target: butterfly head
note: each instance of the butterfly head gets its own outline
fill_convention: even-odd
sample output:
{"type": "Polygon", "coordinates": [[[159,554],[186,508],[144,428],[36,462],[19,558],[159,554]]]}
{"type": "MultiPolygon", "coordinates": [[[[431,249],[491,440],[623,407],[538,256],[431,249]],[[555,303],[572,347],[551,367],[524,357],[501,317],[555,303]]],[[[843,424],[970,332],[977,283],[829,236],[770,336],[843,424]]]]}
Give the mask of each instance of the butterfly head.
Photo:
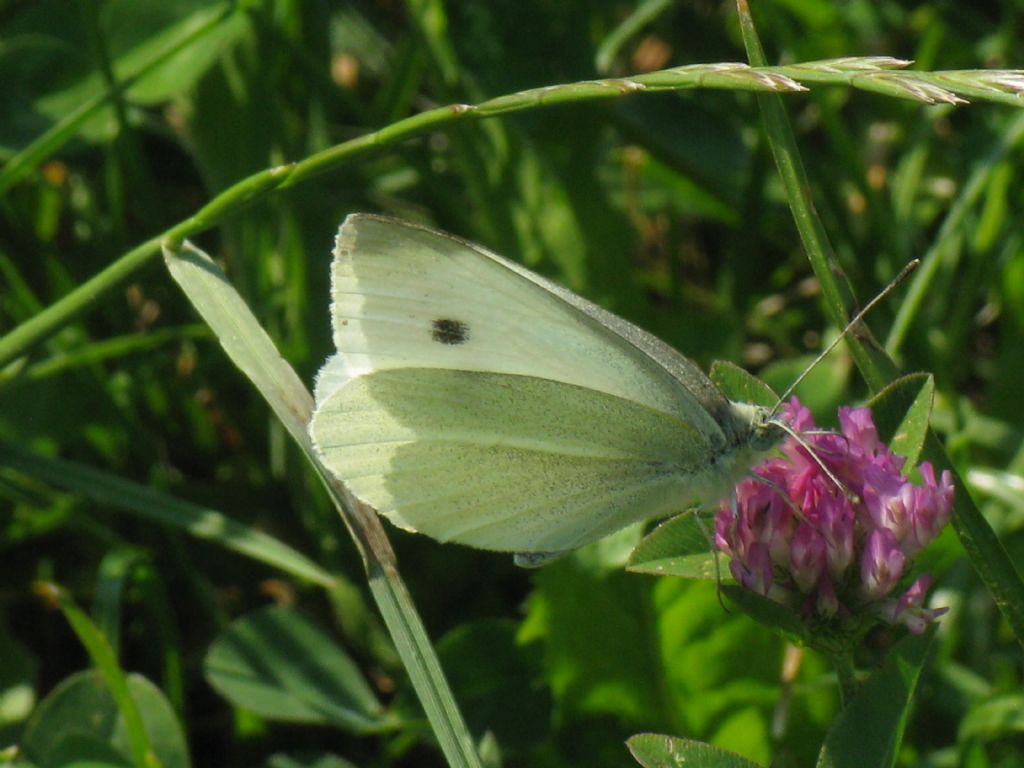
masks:
{"type": "Polygon", "coordinates": [[[751,444],[756,450],[767,451],[778,445],[788,434],[787,425],[774,414],[772,409],[760,406],[755,406],[755,411],[751,425],[752,431],[751,444]]]}
{"type": "Polygon", "coordinates": [[[777,446],[785,437],[787,433],[785,425],[774,412],[774,409],[752,404],[732,401],[731,404],[733,412],[743,428],[740,430],[741,442],[745,442],[750,448],[757,452],[766,452],[777,446]]]}

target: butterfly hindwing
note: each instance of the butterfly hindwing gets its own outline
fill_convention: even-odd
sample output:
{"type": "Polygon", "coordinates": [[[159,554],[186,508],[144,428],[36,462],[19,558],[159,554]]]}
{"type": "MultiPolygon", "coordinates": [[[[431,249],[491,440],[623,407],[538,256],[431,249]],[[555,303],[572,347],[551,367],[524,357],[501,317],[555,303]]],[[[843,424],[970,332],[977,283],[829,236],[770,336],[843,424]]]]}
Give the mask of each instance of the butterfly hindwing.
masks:
{"type": "Polygon", "coordinates": [[[351,380],[319,406],[312,434],[325,465],[346,482],[352,491],[400,526],[443,541],[454,540],[481,548],[529,552],[565,550],[655,514],[682,509],[699,483],[710,447],[691,427],[644,404],[558,382],[509,374],[441,369],[406,368],[377,371],[351,380]]]}

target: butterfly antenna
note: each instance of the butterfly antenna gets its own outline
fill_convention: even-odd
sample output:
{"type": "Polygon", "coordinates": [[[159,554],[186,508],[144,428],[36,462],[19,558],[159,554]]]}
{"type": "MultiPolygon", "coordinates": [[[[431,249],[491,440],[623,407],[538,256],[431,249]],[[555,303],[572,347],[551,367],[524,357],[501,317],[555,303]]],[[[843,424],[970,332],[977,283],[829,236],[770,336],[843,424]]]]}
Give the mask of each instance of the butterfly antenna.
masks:
{"type": "Polygon", "coordinates": [[[790,396],[795,389],[806,377],[846,336],[854,326],[862,321],[865,316],[907,278],[920,264],[920,259],[912,259],[891,282],[850,320],[839,335],[831,342],[782,394],[769,414],[769,418],[774,417],[782,405],[790,396]]]}
{"type": "Polygon", "coordinates": [[[812,446],[798,433],[782,420],[772,420],[772,424],[783,430],[801,446],[805,449],[811,458],[834,484],[853,505],[859,503],[859,496],[843,483],[842,483],[821,459],[817,454],[816,449],[812,446]]]}

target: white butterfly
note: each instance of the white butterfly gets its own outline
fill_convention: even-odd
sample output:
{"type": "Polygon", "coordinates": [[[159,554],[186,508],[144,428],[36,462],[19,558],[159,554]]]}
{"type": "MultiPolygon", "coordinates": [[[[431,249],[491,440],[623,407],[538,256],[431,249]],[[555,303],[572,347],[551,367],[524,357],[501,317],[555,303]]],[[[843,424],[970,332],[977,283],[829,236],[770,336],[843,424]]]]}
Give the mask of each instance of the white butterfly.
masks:
{"type": "Polygon", "coordinates": [[[310,433],[321,460],[354,494],[403,529],[484,549],[515,552],[521,564],[537,564],[634,523],[686,509],[696,501],[715,502],[782,436],[768,409],[727,400],[694,363],[650,334],[561,287],[480,247],[440,232],[386,218],[359,214],[346,217],[337,237],[332,268],[332,320],[337,351],[318,373],[310,433]]]}

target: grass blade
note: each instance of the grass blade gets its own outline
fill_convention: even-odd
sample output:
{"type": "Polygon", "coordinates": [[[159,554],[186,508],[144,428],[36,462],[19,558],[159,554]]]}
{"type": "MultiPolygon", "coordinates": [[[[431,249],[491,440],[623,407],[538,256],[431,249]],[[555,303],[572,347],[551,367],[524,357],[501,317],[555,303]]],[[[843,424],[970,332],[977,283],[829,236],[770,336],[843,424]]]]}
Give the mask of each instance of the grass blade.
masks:
{"type": "Polygon", "coordinates": [[[450,766],[474,768],[480,764],[470,736],[412,600],[398,572],[393,553],[379,519],[372,510],[356,501],[322,466],[315,456],[306,427],[312,412],[313,399],[291,367],[281,357],[274,344],[222,272],[206,254],[187,243],[179,249],[165,248],[165,258],[169,271],[218,338],[229,357],[255,385],[318,472],[327,487],[364,558],[369,586],[450,766]]]}
{"type": "MultiPolygon", "coordinates": [[[[795,67],[769,67],[732,63],[718,63],[679,67],[630,77],[577,82],[531,89],[489,99],[476,105],[453,104],[421,112],[369,133],[317,153],[297,163],[261,171],[237,182],[212,200],[195,215],[139,245],[48,308],[0,338],[0,369],[99,303],[103,296],[123,283],[157,256],[162,241],[177,242],[206,230],[265,194],[295,186],[361,157],[420,134],[466,120],[478,120],[560,104],[617,98],[640,92],[677,91],[700,88],[765,92],[795,92],[808,90],[789,75],[795,67]]],[[[816,80],[833,84],[846,84],[848,72],[818,73],[816,80]]],[[[1001,98],[1020,103],[1020,94],[1001,93],[1001,98]]],[[[784,162],[799,164],[798,158],[787,155],[784,162]]],[[[71,131],[60,139],[65,140],[75,133],[71,131]]],[[[45,159],[49,148],[38,156],[45,159]]],[[[810,224],[816,217],[805,219],[810,224]]]]}
{"type": "Polygon", "coordinates": [[[234,10],[230,3],[199,27],[180,39],[176,40],[139,67],[135,73],[121,79],[120,83],[84,102],[11,158],[0,170],[0,196],[24,178],[76,136],[83,125],[108,103],[121,100],[125,91],[155,70],[166,61],[195,43],[202,40],[207,33],[215,29],[234,10]]]}
{"type": "Polygon", "coordinates": [[[133,759],[137,768],[159,768],[161,764],[157,757],[143,723],[142,717],[130,693],[126,677],[109,642],[85,613],[75,603],[66,590],[52,583],[41,583],[37,585],[37,592],[56,601],[108,688],[124,721],[128,734],[133,759]]]}
{"type": "Polygon", "coordinates": [[[161,524],[181,529],[198,538],[216,543],[230,550],[275,567],[298,578],[330,589],[336,585],[334,577],[297,551],[275,538],[237,522],[214,510],[181,500],[151,488],[134,483],[78,463],[46,457],[7,443],[0,443],[0,465],[9,467],[55,487],[71,491],[105,505],[126,511],[161,524]]]}

